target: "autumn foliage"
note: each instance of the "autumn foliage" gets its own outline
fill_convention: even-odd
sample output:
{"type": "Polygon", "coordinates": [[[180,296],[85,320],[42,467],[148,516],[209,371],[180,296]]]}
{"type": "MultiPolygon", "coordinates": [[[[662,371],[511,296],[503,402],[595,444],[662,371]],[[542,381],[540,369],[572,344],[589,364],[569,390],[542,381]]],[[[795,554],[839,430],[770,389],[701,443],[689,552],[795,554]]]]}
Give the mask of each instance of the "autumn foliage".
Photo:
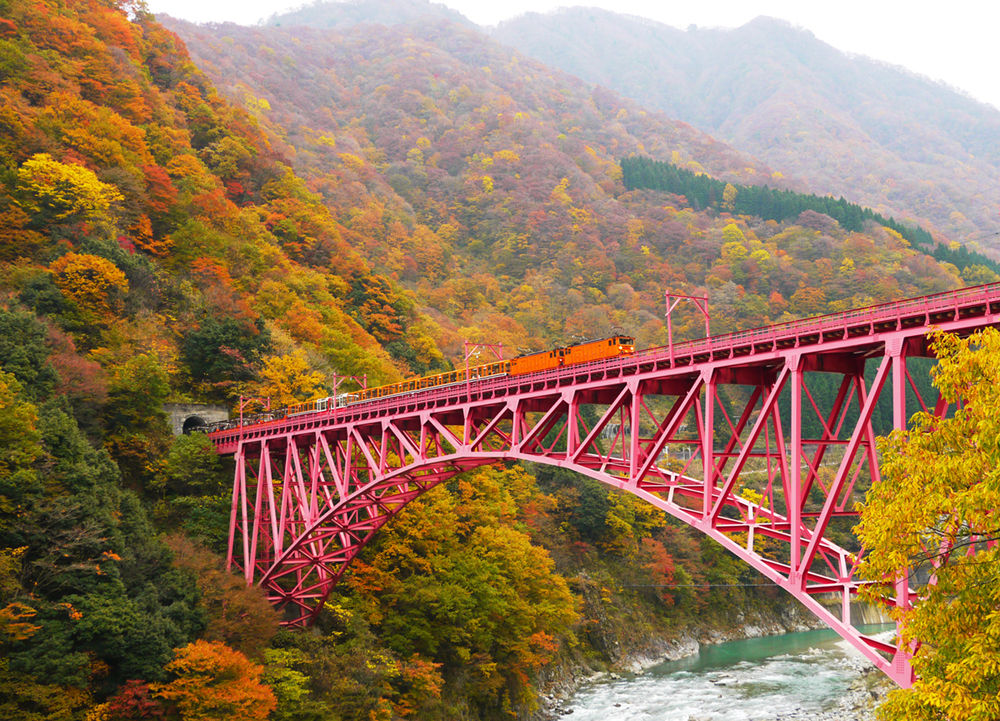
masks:
{"type": "Polygon", "coordinates": [[[98,256],[70,252],[54,261],[50,267],[53,274],[55,284],[67,299],[76,304],[91,322],[106,321],[113,317],[121,308],[123,298],[128,293],[128,280],[122,271],[110,261],[98,256]]]}
{"type": "Polygon", "coordinates": [[[164,700],[168,709],[167,718],[176,718],[185,721],[221,721],[237,718],[266,720],[277,704],[270,688],[260,682],[262,668],[248,660],[245,656],[222,643],[199,640],[177,650],[174,659],[164,668],[172,677],[171,682],[150,686],[154,695],[164,700]]]}
{"type": "MultiPolygon", "coordinates": [[[[538,349],[627,327],[642,347],[665,343],[661,304],[664,289],[708,294],[716,332],[955,287],[976,272],[973,261],[952,268],[929,257],[946,246],[907,242],[887,219],[853,205],[841,219],[836,201],[827,216],[806,207],[778,216],[742,205],[752,192],[785,202],[787,191],[765,191],[763,185],[777,183],[770,170],[684,125],[645,110],[609,92],[575,83],[464,28],[395,25],[378,34],[360,28],[324,30],[282,26],[228,29],[225,45],[209,29],[179,22],[171,25],[213,72],[213,79],[256,112],[263,129],[294,143],[299,171],[337,217],[341,237],[356,246],[372,266],[407,288],[441,325],[426,332],[451,359],[460,355],[462,338],[498,340],[518,349],[538,349]],[[621,159],[640,154],[667,161],[718,192],[714,206],[698,193],[644,191],[625,181],[621,159]],[[281,46],[287,60],[278,73],[268,49],[281,46]],[[281,129],[292,125],[310,129],[287,137],[281,129]],[[379,62],[357,66],[357,57],[379,57],[379,62]]],[[[382,297],[382,283],[364,279],[351,285],[356,317],[387,348],[406,357],[411,369],[421,341],[399,325],[400,305],[382,297]]],[[[314,235],[295,235],[277,215],[267,221],[286,247],[306,248],[314,235]]],[[[699,318],[682,308],[675,332],[686,338],[699,333],[699,318]]],[[[321,18],[332,10],[316,7],[301,14],[321,18]]]]}
{"type": "Polygon", "coordinates": [[[940,418],[926,412],[916,413],[910,431],[894,433],[882,441],[882,481],[868,492],[857,531],[868,550],[861,570],[873,584],[871,594],[889,593],[898,574],[909,572],[908,584],[917,589],[912,608],[893,611],[902,631],[902,643],[914,649],[912,664],[918,678],[911,689],[893,691],[879,711],[879,718],[893,721],[948,718],[954,721],[978,721],[1000,716],[1000,630],[997,625],[997,609],[1000,604],[1000,554],[997,509],[1000,505],[1000,426],[998,422],[1000,391],[995,380],[1000,372],[1000,333],[991,327],[963,339],[938,333],[933,344],[939,361],[933,382],[949,405],[961,404],[952,417],[940,418]]]}
{"type": "Polygon", "coordinates": [[[93,171],[81,165],[60,163],[46,153],[39,153],[26,160],[18,170],[19,190],[23,198],[20,204],[25,210],[34,215],[36,224],[61,223],[99,219],[108,215],[113,204],[124,199],[120,192],[113,186],[101,182],[93,171]]]}
{"type": "MultiPolygon", "coordinates": [[[[335,377],[366,375],[371,386],[461,365],[465,340],[503,342],[506,357],[622,328],[642,347],[664,343],[663,290],[708,293],[715,332],[953,287],[993,271],[940,263],[876,222],[855,229],[814,210],[775,220],[736,212],[740,194],[724,190],[719,208],[704,209],[685,194],[625,188],[619,158],[642,151],[740,187],[768,182],[771,172],[699,132],[520,58],[469,29],[444,25],[326,31],[226,27],[223,41],[215,29],[176,25],[197,55],[135,0],[0,0],[0,468],[0,714],[14,718],[236,718],[497,719],[529,714],[538,706],[539,680],[564,663],[615,664],[624,650],[690,622],[721,623],[733,609],[774,603],[768,593],[733,591],[750,572],[713,545],[633,497],[553,468],[494,467],[459,476],[413,501],[355,560],[310,633],[277,631],[278,615],[258,591],[224,569],[234,468],[200,434],[173,438],[162,407],[168,402],[233,403],[242,396],[268,396],[278,406],[330,394],[335,377]]],[[[678,338],[700,333],[701,318],[684,310],[674,320],[678,338]]]]}

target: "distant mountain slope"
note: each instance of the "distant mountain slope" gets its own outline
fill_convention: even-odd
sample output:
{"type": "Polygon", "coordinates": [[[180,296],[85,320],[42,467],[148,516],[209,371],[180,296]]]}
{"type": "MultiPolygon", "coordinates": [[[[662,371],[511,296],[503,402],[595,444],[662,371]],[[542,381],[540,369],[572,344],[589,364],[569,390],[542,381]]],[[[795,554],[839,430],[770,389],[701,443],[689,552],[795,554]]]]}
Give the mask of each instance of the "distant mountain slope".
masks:
{"type": "Polygon", "coordinates": [[[594,9],[572,8],[545,15],[529,14],[500,25],[492,36],[535,58],[661,110],[759,157],[781,171],[807,180],[811,191],[842,195],[890,215],[927,218],[954,238],[997,246],[1000,229],[1000,112],[946,87],[870,59],[845,55],[806,32],[774,19],[760,18],[734,30],[692,28],[684,32],[655,22],[594,9]]]}
{"type": "Polygon", "coordinates": [[[433,3],[426,0],[348,0],[332,3],[317,0],[311,4],[284,13],[272,15],[266,24],[281,27],[306,26],[317,28],[344,28],[363,23],[375,23],[385,25],[394,25],[429,19],[446,20],[471,27],[476,26],[461,14],[439,3],[433,3]]]}
{"type": "Polygon", "coordinates": [[[625,188],[618,159],[635,154],[666,160],[737,185],[780,184],[769,168],[687,125],[529,59],[464,26],[444,21],[421,21],[392,26],[362,23],[344,30],[284,26],[279,27],[198,26],[170,20],[201,68],[254,114],[344,226],[346,238],[379,272],[398,279],[452,335],[439,338],[446,357],[456,357],[465,338],[501,340],[506,347],[537,348],[622,327],[635,334],[641,347],[665,342],[662,309],[664,288],[699,290],[710,293],[715,331],[762,324],[770,320],[927,292],[995,276],[990,270],[947,267],[910,248],[899,236],[872,223],[849,230],[817,212],[780,222],[735,216],[724,208],[706,208],[676,194],[625,188]]]}
{"type": "MultiPolygon", "coordinates": [[[[271,20],[273,27],[200,26],[167,18],[164,23],[178,32],[208,71],[234,89],[267,91],[273,100],[265,115],[276,126],[295,134],[310,118],[329,123],[331,110],[335,119],[364,118],[366,126],[387,134],[387,143],[400,144],[407,134],[418,137],[417,128],[393,128],[386,111],[401,117],[413,114],[412,102],[436,103],[439,113],[431,113],[420,122],[430,132],[461,130],[466,139],[480,138],[481,127],[463,129],[459,122],[473,119],[485,109],[471,105],[472,99],[499,101],[498,110],[517,110],[530,115],[554,133],[549,140],[565,140],[557,134],[574,134],[602,144],[612,158],[635,152],[669,155],[677,150],[686,163],[696,157],[708,172],[752,182],[775,182],[771,170],[757,160],[684,123],[656,113],[551,68],[508,51],[474,29],[425,15],[411,22],[396,22],[390,27],[379,27],[386,1],[376,0],[364,3],[328,3],[271,20]],[[321,27],[293,24],[292,19],[314,19],[321,27]],[[363,110],[364,116],[347,114],[363,110]]],[[[400,5],[406,9],[414,3],[405,0],[400,5]]]]}

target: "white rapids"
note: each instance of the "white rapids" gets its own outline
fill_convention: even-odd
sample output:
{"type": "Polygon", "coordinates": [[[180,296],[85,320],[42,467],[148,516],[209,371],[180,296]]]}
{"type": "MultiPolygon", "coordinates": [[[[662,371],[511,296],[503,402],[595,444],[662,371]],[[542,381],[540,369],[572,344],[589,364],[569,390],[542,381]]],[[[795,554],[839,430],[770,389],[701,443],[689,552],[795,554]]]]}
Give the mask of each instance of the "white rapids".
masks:
{"type": "Polygon", "coordinates": [[[640,674],[600,680],[584,687],[557,712],[574,721],[761,721],[832,718],[843,720],[868,717],[864,711],[852,716],[849,709],[860,704],[862,694],[850,688],[870,664],[831,631],[820,630],[753,639],[702,647],[699,654],[653,667],[640,674]]]}

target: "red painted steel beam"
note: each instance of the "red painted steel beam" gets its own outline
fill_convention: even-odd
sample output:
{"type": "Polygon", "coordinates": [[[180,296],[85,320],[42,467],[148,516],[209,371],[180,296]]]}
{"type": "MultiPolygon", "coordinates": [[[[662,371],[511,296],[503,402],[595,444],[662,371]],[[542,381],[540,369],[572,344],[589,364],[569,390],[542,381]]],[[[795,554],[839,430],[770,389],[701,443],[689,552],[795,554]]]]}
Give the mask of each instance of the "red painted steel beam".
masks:
{"type": "MultiPolygon", "coordinates": [[[[665,348],[522,376],[495,377],[387,397],[325,411],[256,422],[210,434],[219,452],[236,456],[228,561],[286,610],[289,625],[309,625],[321,611],[325,598],[359,552],[410,501],[461,471],[500,461],[523,460],[566,467],[633,494],[705,533],[799,600],[900,685],[912,682],[907,650],[869,639],[852,623],[850,602],[861,583],[854,574],[860,555],[831,542],[826,533],[834,519],[851,517],[859,483],[879,481],[872,414],[882,396],[891,399],[894,427],[904,428],[906,388],[917,389],[905,358],[927,353],[925,334],[931,326],[964,334],[1000,322],[1000,283],[674,345],[672,354],[665,348]],[[820,372],[840,378],[836,397],[827,409],[809,391],[806,377],[820,372]],[[661,462],[664,453],[677,446],[692,450],[686,471],[676,474],[661,462]],[[588,430],[579,415],[582,404],[596,408],[599,418],[588,430]],[[871,386],[863,379],[866,358],[880,364],[871,386]],[[822,479],[827,456],[837,464],[829,481],[822,479]],[[784,392],[791,396],[789,412],[778,402],[784,392]],[[822,430],[810,438],[811,417],[822,430]]],[[[907,605],[913,597],[903,574],[888,605],[907,605]]],[[[917,394],[921,407],[933,406],[917,394]]]]}

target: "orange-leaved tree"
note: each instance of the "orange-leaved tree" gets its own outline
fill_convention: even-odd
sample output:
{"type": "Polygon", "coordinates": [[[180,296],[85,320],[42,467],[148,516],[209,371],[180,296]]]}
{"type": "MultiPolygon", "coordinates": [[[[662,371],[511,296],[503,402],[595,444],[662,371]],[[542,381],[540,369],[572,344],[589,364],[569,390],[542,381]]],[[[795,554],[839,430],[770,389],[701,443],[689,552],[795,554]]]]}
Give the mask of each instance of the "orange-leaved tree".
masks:
{"type": "Polygon", "coordinates": [[[89,254],[80,254],[71,252],[64,255],[51,264],[55,284],[65,296],[69,298],[80,308],[86,319],[93,321],[107,321],[122,307],[123,297],[128,291],[129,285],[125,274],[112,262],[104,258],[89,254]]]}
{"type": "Polygon", "coordinates": [[[172,716],[183,721],[227,721],[234,719],[249,721],[266,719],[277,705],[272,690],[260,681],[262,668],[249,660],[246,656],[222,643],[199,640],[177,650],[174,659],[164,669],[174,677],[170,682],[150,686],[156,696],[165,700],[171,709],[172,716]]]}

